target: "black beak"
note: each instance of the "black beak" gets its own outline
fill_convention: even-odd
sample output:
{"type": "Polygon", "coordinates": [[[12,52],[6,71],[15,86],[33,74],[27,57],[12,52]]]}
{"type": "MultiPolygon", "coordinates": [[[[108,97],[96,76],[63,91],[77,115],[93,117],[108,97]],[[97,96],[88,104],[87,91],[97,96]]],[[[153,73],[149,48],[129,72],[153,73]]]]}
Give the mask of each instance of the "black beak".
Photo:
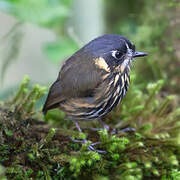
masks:
{"type": "Polygon", "coordinates": [[[135,58],[136,57],[140,57],[147,56],[149,54],[142,52],[136,51],[135,53],[134,51],[133,57],[135,58]]]}

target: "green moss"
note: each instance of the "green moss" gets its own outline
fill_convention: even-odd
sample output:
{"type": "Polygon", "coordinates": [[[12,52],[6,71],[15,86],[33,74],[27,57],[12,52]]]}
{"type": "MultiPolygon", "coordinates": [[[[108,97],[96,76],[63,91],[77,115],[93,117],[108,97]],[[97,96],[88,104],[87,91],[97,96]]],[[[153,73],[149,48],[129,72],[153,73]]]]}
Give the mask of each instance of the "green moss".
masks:
{"type": "Polygon", "coordinates": [[[105,130],[93,133],[88,130],[80,134],[76,131],[74,131],[72,123],[66,123],[64,116],[57,116],[62,113],[56,111],[52,112],[45,117],[46,121],[50,122],[49,119],[53,122],[53,118],[57,124],[65,124],[64,129],[52,127],[44,122],[39,120],[42,116],[33,110],[35,103],[41,98],[44,93],[45,88],[35,85],[32,89],[28,89],[27,77],[25,77],[19,90],[14,99],[7,102],[0,108],[1,116],[0,127],[3,132],[0,137],[1,143],[0,150],[1,164],[5,165],[7,179],[28,179],[32,178],[37,179],[81,179],[85,178],[98,179],[108,179],[111,177],[118,179],[141,179],[147,177],[160,178],[178,178],[179,174],[179,158],[180,152],[179,137],[179,127],[178,118],[180,114],[179,108],[174,111],[168,111],[175,97],[169,96],[165,99],[158,96],[163,84],[162,80],[147,86],[147,93],[143,94],[138,90],[130,90],[122,109],[113,113],[107,119],[112,119],[112,126],[118,128],[122,128],[126,123],[130,124],[136,128],[136,132],[123,133],[121,132],[115,135],[111,134],[105,130]],[[103,150],[107,152],[106,154],[99,154],[96,152],[88,151],[88,146],[95,141],[101,142],[95,148],[103,150]],[[79,139],[89,138],[88,144],[82,144],[74,143],[70,140],[69,136],[79,139]],[[121,114],[128,114],[129,110],[132,115],[128,117],[124,123],[118,124],[117,117],[121,114]],[[126,100],[137,94],[136,102],[130,103],[126,100]],[[143,107],[135,110],[131,110],[137,103],[142,103],[143,107]],[[162,130],[167,127],[169,130],[162,130]]]}
{"type": "MultiPolygon", "coordinates": [[[[0,128],[2,133],[0,135],[0,163],[4,166],[5,174],[8,179],[66,179],[111,179],[112,177],[116,179],[137,179],[137,180],[149,178],[158,179],[178,179],[180,168],[179,164],[180,146],[179,140],[180,134],[180,130],[179,121],[180,111],[174,103],[174,96],[166,96],[166,98],[159,96],[160,91],[163,85],[163,81],[147,85],[147,92],[143,94],[139,89],[132,84],[132,88],[128,94],[122,108],[108,116],[105,121],[111,121],[111,126],[119,130],[119,134],[112,134],[106,130],[95,132],[85,128],[82,134],[74,130],[74,125],[69,120],[68,123],[64,114],[57,111],[52,111],[45,116],[45,121],[40,119],[44,118],[41,113],[35,111],[34,106],[44,93],[45,88],[36,85],[31,89],[28,88],[27,77],[26,77],[14,99],[4,103],[0,108],[1,117],[0,122],[0,128]],[[89,151],[88,146],[93,142],[100,142],[94,148],[106,151],[106,154],[98,154],[97,152],[89,151]],[[125,133],[120,129],[128,125],[136,128],[136,132],[127,132],[125,133]],[[88,144],[74,143],[69,137],[76,139],[88,139],[88,144]],[[143,108],[132,110],[138,103],[142,104],[143,108]],[[137,97],[135,102],[129,101],[135,93],[137,97]],[[118,117],[124,117],[124,120],[120,125],[118,117]],[[128,112],[133,114],[128,116],[128,112]],[[63,128],[60,128],[63,123],[63,128]]],[[[88,124],[88,127],[95,126],[94,122],[81,123],[82,128],[88,124]]]]}

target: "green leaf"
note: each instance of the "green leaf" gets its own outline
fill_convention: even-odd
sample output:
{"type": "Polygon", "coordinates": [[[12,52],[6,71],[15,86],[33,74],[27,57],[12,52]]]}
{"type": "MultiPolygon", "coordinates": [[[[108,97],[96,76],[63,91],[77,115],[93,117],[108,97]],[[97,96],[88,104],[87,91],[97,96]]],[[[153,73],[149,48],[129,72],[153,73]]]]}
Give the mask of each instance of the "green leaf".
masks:
{"type": "Polygon", "coordinates": [[[1,0],[0,7],[0,9],[17,17],[19,20],[36,24],[44,26],[52,27],[57,24],[60,24],[65,18],[69,16],[70,12],[69,11],[70,0],[67,0],[68,2],[57,0],[50,1],[48,0],[22,0],[10,1],[12,0],[4,1],[6,0],[1,0]]]}
{"type": "Polygon", "coordinates": [[[73,41],[68,39],[65,39],[59,42],[48,43],[44,48],[44,52],[46,53],[50,60],[56,63],[60,63],[58,62],[62,59],[64,59],[66,58],[75,52],[78,48],[78,46],[73,41]]]}

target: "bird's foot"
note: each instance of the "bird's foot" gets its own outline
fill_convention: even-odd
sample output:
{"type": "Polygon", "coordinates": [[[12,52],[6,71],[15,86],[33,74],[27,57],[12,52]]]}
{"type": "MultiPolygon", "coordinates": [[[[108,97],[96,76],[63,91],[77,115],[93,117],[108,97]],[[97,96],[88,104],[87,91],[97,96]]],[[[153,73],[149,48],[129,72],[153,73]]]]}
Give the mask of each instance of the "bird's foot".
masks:
{"type": "MultiPolygon", "coordinates": [[[[100,142],[96,142],[91,144],[90,144],[87,149],[91,151],[94,151],[100,154],[106,154],[107,152],[103,150],[100,150],[93,147],[102,143],[100,142]]],[[[70,137],[71,140],[76,143],[86,144],[89,142],[85,139],[82,140],[78,139],[73,139],[70,137]]]]}
{"type": "Polygon", "coordinates": [[[94,128],[94,130],[98,130],[96,131],[105,129],[111,134],[115,134],[129,132],[135,132],[136,129],[131,127],[127,127],[129,126],[119,129],[121,130],[119,130],[115,128],[113,128],[113,129],[100,119],[97,121],[99,121],[103,128],[103,129],[94,128]]]}
{"type": "Polygon", "coordinates": [[[111,130],[110,134],[116,134],[130,132],[134,132],[137,130],[134,128],[130,127],[127,127],[123,128],[119,130],[115,128],[111,130]]]}
{"type": "MultiPolygon", "coordinates": [[[[93,147],[97,145],[101,143],[99,142],[95,142],[97,143],[93,143],[89,145],[87,149],[93,151],[94,151],[101,154],[106,154],[107,152],[103,150],[100,150],[93,147]]],[[[81,139],[83,140],[77,139],[72,139],[72,137],[70,137],[71,140],[76,143],[86,144],[89,142],[85,139],[81,139]]],[[[81,134],[82,132],[82,131],[78,123],[79,122],[75,122],[76,127],[81,134]]]]}
{"type": "Polygon", "coordinates": [[[113,134],[111,135],[122,133],[130,132],[134,132],[137,130],[134,128],[130,127],[126,127],[119,130],[115,128],[113,128],[113,129],[109,127],[108,129],[106,128],[88,128],[89,130],[97,132],[97,131],[101,131],[105,129],[110,133],[108,134],[113,134]]]}

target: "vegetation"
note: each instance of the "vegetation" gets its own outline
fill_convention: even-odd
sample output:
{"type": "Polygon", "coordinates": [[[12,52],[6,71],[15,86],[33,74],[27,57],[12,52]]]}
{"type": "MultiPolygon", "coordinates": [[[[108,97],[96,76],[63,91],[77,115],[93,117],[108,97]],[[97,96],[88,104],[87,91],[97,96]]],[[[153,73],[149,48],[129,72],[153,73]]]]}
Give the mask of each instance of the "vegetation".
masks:
{"type": "MultiPolygon", "coordinates": [[[[84,133],[78,133],[72,122],[68,120],[65,114],[58,110],[52,110],[44,117],[37,105],[46,92],[46,88],[38,85],[29,86],[29,78],[25,77],[15,95],[8,100],[0,103],[0,179],[13,179],[17,180],[24,179],[40,179],[44,180],[59,179],[87,179],[106,180],[110,179],[129,180],[153,179],[168,180],[180,180],[180,117],[178,76],[179,72],[176,67],[179,65],[177,49],[179,40],[178,21],[174,21],[178,16],[179,9],[180,5],[178,1],[171,1],[165,0],[156,1],[128,0],[127,2],[115,0],[113,1],[105,1],[108,29],[107,31],[126,35],[133,41],[140,50],[143,49],[148,51],[149,55],[146,59],[137,61],[136,66],[131,74],[131,85],[127,95],[116,110],[103,119],[112,129],[117,128],[118,134],[111,134],[104,130],[95,132],[86,127],[100,127],[96,121],[80,123],[84,133]],[[93,142],[101,142],[95,147],[108,152],[105,154],[99,154],[95,152],[87,150],[87,146],[93,142]],[[74,143],[70,138],[79,139],[87,138],[90,141],[86,144],[74,143]],[[124,133],[120,130],[126,127],[133,127],[137,131],[124,133]],[[119,19],[116,8],[123,7],[127,11],[128,17],[124,11],[120,13],[121,19],[119,19]],[[140,4],[143,7],[138,11],[140,4]]],[[[6,4],[10,13],[18,18],[21,23],[28,21],[45,27],[50,28],[57,33],[57,42],[47,47],[47,54],[51,57],[55,57],[56,61],[64,42],[66,46],[64,52],[69,53],[75,49],[76,45],[71,46],[71,41],[62,29],[59,30],[57,22],[63,24],[69,13],[70,1],[51,1],[54,2],[61,2],[57,6],[65,8],[63,16],[57,7],[57,12],[50,10],[49,1],[38,1],[40,8],[36,9],[42,18],[37,19],[28,15],[24,15],[23,11],[27,12],[29,6],[24,0],[16,1],[7,0],[6,4]],[[27,9],[22,11],[21,5],[26,6],[27,9]],[[50,13],[47,21],[46,10],[50,13]],[[61,42],[61,37],[66,40],[61,42]],[[59,18],[64,20],[57,21],[59,18]]],[[[35,1],[31,0],[27,3],[35,3],[35,1]]]]}
{"type": "MultiPolygon", "coordinates": [[[[1,144],[0,149],[0,163],[6,167],[6,177],[9,179],[68,179],[82,179],[86,178],[91,179],[108,179],[113,177],[116,179],[138,179],[147,178],[175,179],[180,178],[179,160],[180,136],[180,128],[179,124],[180,108],[175,109],[176,105],[173,100],[175,96],[160,97],[159,94],[163,85],[163,81],[148,85],[146,94],[139,91],[133,83],[127,97],[120,109],[110,115],[106,120],[111,122],[112,128],[120,129],[130,124],[137,129],[135,132],[122,133],[121,131],[115,135],[110,134],[105,130],[94,132],[84,127],[97,127],[96,122],[91,122],[82,124],[85,134],[79,133],[74,129],[74,125],[65,119],[65,115],[59,111],[52,111],[46,115],[44,122],[41,112],[35,112],[34,107],[37,102],[44,94],[46,88],[35,85],[31,90],[28,88],[29,78],[25,77],[16,95],[10,100],[0,106],[0,111],[1,115],[0,122],[0,140],[1,144]],[[96,148],[105,150],[108,154],[99,154],[96,152],[88,151],[87,147],[90,143],[100,141],[101,143],[96,148]],[[78,140],[86,137],[92,141],[83,145],[71,141],[70,136],[78,140]],[[119,118],[123,118],[125,123],[116,123],[121,121],[119,118]],[[136,96],[136,98],[133,102],[129,100],[136,96]],[[55,128],[57,122],[59,126],[55,128]],[[49,121],[48,125],[45,121],[49,121]]],[[[0,175],[3,176],[3,170],[0,175]]]]}

